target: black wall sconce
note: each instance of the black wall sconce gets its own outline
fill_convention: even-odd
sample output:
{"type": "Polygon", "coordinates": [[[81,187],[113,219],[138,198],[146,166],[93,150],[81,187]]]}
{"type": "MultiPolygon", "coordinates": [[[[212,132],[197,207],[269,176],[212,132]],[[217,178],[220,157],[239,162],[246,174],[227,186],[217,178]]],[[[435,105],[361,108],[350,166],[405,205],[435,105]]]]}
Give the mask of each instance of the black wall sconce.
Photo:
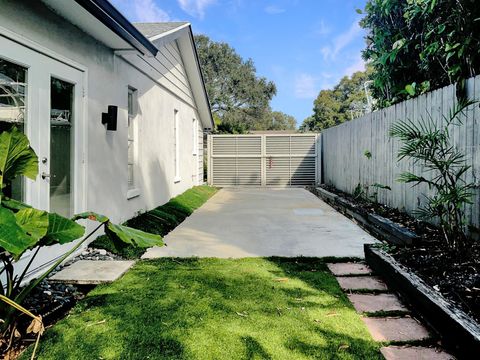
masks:
{"type": "Polygon", "coordinates": [[[108,108],[108,112],[106,113],[102,113],[102,124],[107,125],[107,130],[112,131],[116,131],[117,129],[117,119],[118,107],[113,105],[109,105],[108,108]]]}

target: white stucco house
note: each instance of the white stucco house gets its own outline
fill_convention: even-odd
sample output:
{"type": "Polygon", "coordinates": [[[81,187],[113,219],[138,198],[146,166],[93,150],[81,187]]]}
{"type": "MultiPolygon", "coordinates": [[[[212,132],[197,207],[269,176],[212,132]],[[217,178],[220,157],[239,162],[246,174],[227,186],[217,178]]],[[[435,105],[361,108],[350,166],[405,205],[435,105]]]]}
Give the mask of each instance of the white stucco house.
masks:
{"type": "MultiPolygon", "coordinates": [[[[38,208],[52,211],[68,216],[88,210],[106,214],[117,222],[125,221],[140,211],[152,209],[193,186],[203,183],[203,131],[214,126],[189,23],[150,23],[132,24],[106,0],[0,0],[0,131],[15,124],[27,134],[40,160],[40,174],[36,181],[21,180],[8,189],[10,194],[38,208]]],[[[69,249],[65,247],[54,247],[41,254],[36,268],[50,262],[69,249]]]]}

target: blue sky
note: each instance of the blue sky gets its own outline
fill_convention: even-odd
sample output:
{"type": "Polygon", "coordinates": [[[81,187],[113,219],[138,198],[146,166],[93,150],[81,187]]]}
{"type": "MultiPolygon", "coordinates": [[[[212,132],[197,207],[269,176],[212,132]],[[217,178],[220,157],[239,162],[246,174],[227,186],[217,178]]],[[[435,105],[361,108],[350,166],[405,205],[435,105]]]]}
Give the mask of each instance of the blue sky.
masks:
{"type": "Polygon", "coordinates": [[[272,102],[272,108],[294,116],[299,124],[308,116],[312,114],[313,101],[321,89],[331,88],[342,77],[364,68],[361,51],[364,47],[364,31],[357,25],[360,17],[355,10],[364,7],[367,0],[121,0],[110,1],[132,21],[152,22],[157,21],[189,21],[195,33],[204,33],[214,40],[228,42],[243,58],[252,58],[256,66],[258,74],[274,81],[277,86],[277,95],[272,102]]]}

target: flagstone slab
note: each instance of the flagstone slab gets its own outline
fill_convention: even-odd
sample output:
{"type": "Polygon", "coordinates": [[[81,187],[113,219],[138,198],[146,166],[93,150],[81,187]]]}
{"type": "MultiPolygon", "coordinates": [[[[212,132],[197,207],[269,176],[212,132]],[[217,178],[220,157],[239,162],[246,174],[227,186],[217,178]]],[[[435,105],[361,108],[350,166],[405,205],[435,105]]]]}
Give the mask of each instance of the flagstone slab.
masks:
{"type": "Polygon", "coordinates": [[[343,290],[366,290],[379,291],[383,291],[387,290],[386,284],[377,277],[373,276],[358,276],[354,277],[336,277],[337,280],[340,286],[343,290]]]}
{"type": "Polygon", "coordinates": [[[400,301],[396,295],[392,294],[382,294],[384,293],[375,295],[371,294],[348,294],[349,299],[352,303],[357,312],[364,313],[370,313],[396,311],[409,311],[400,301]]]}
{"type": "Polygon", "coordinates": [[[359,263],[330,263],[326,265],[333,274],[337,276],[352,275],[366,275],[371,274],[371,269],[367,265],[359,263]]]}
{"type": "Polygon", "coordinates": [[[456,358],[442,350],[435,348],[422,347],[412,346],[387,346],[389,347],[384,347],[380,350],[382,354],[386,360],[447,360],[454,359],[456,358]]]}
{"type": "Polygon", "coordinates": [[[135,261],[125,261],[111,260],[104,261],[80,260],[64,268],[49,279],[49,281],[83,285],[91,285],[107,283],[111,283],[121,277],[130,267],[134,265],[135,261]]]}
{"type": "Polygon", "coordinates": [[[364,317],[362,319],[366,325],[375,341],[420,341],[430,338],[430,334],[426,328],[411,317],[392,317],[380,318],[364,317]]]}

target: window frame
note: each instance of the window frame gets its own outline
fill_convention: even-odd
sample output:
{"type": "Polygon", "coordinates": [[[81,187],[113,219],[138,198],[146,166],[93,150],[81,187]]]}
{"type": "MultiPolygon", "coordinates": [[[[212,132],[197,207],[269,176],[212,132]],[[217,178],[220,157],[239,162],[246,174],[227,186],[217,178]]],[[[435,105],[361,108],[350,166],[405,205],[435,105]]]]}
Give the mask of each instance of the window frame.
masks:
{"type": "Polygon", "coordinates": [[[181,181],[180,168],[180,133],[179,128],[180,124],[179,117],[179,111],[176,109],[174,109],[174,135],[173,139],[174,143],[174,183],[177,183],[181,181]]]}
{"type": "Polygon", "coordinates": [[[138,187],[138,90],[132,86],[128,86],[127,101],[127,185],[128,189],[127,194],[127,199],[131,199],[140,196],[140,191],[138,187]],[[130,181],[130,173],[132,177],[132,181],[130,181]],[[129,154],[131,150],[133,154],[129,154]],[[131,172],[129,171],[131,166],[131,172]]]}
{"type": "Polygon", "coordinates": [[[197,156],[198,154],[198,147],[199,143],[198,138],[198,120],[194,117],[192,122],[193,142],[193,147],[192,154],[193,156],[197,156]]]}
{"type": "MultiPolygon", "coordinates": [[[[24,63],[15,60],[0,54],[0,60],[10,64],[15,67],[21,68],[24,72],[24,82],[22,83],[16,81],[8,86],[13,87],[13,84],[20,86],[24,86],[23,100],[23,106],[16,106],[22,115],[22,121],[16,121],[0,120],[0,123],[9,124],[10,128],[14,126],[18,128],[22,133],[28,136],[28,119],[30,111],[30,107],[31,103],[30,98],[30,66],[24,63]]],[[[9,195],[13,197],[13,199],[18,200],[23,202],[27,202],[27,184],[25,176],[19,176],[4,190],[7,195],[10,190],[12,192],[9,195]],[[15,196],[18,194],[13,194],[13,191],[17,185],[19,189],[19,197],[15,196]]],[[[10,93],[11,97],[18,96],[19,93],[10,93]]],[[[1,95],[8,99],[8,94],[1,95]]],[[[15,104],[18,102],[13,99],[15,104]]],[[[9,110],[4,108],[7,112],[9,110]]]]}

